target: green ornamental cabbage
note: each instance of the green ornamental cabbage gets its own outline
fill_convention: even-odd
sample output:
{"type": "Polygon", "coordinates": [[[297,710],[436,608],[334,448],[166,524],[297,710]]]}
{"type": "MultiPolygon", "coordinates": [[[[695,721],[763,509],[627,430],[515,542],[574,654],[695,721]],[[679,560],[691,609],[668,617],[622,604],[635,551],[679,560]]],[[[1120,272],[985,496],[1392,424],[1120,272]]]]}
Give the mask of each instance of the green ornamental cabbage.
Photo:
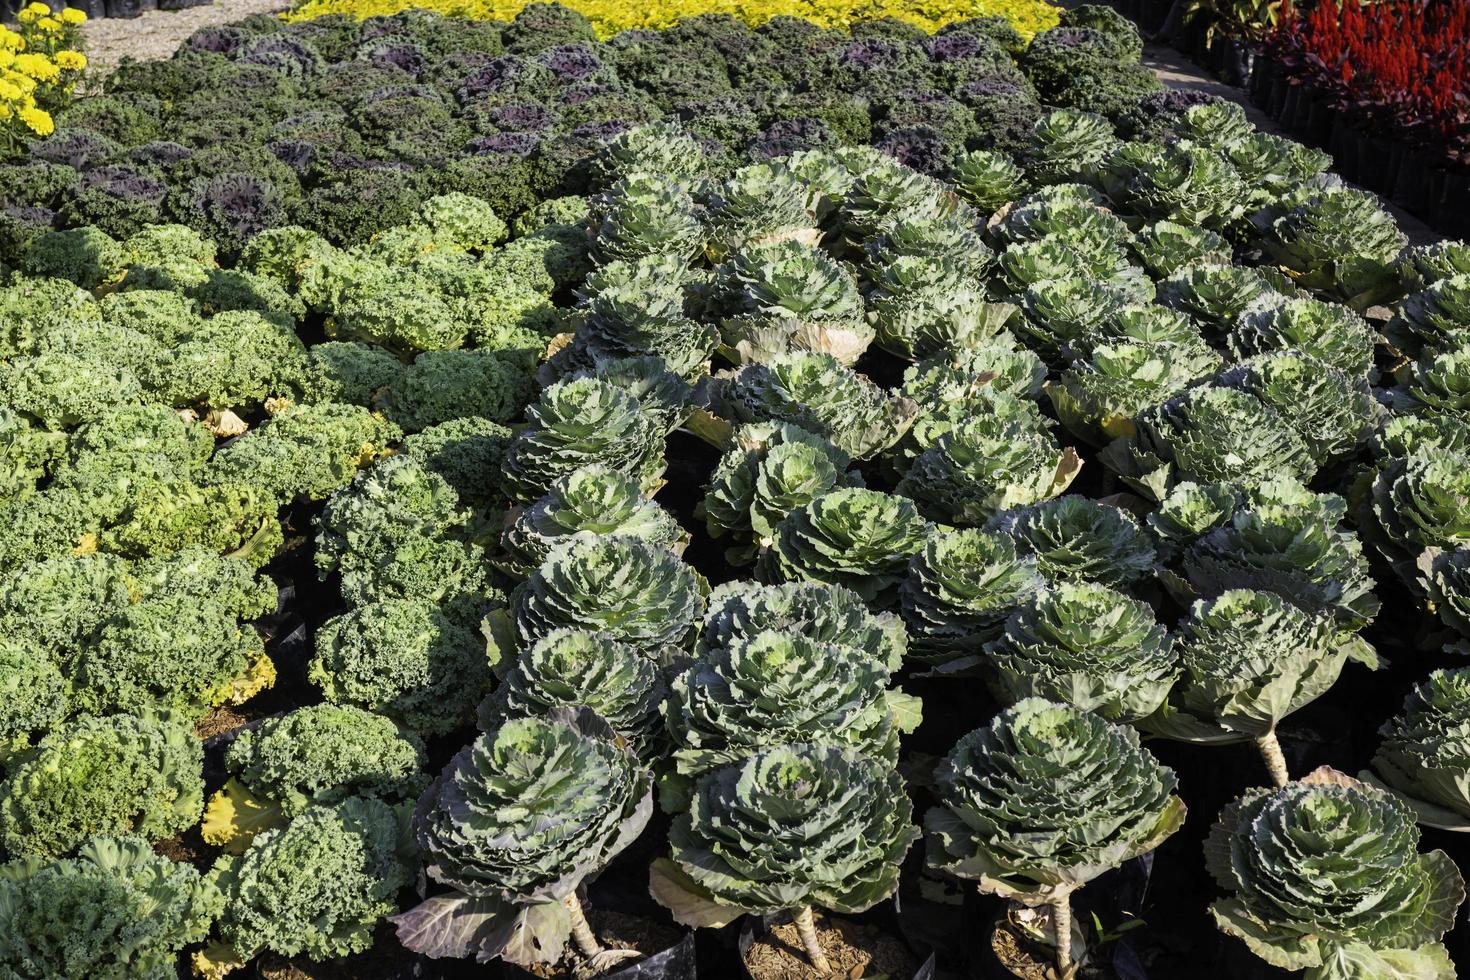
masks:
{"type": "Polygon", "coordinates": [[[559,543],[573,535],[585,533],[638,538],[668,548],[678,555],[690,539],[676,519],[643,492],[636,480],[596,462],[579,468],[558,479],[544,496],[529,506],[511,511],[501,537],[502,565],[508,572],[523,577],[533,571],[559,543]]]}
{"type": "Polygon", "coordinates": [[[1160,405],[1145,410],[1135,420],[1135,433],[1113,441],[1101,454],[1102,461],[1132,487],[1155,500],[1163,500],[1170,486],[1180,482],[1210,483],[1231,482],[1251,487],[1282,475],[1307,480],[1317,471],[1308,447],[1282,414],[1250,393],[1233,388],[1209,385],[1189,390],[1160,405]]]}
{"type": "Polygon", "coordinates": [[[732,436],[734,444],[718,461],[701,506],[708,532],[712,537],[733,536],[735,543],[726,550],[727,560],[736,565],[748,564],[773,540],[776,528],[793,511],[835,487],[860,485],[860,477],[846,472],[850,458],[825,439],[789,423],[753,423],[742,427],[732,436]]]}
{"type": "Polygon", "coordinates": [[[1402,301],[1394,318],[1385,329],[1395,346],[1411,356],[1416,356],[1424,350],[1436,351],[1463,346],[1470,338],[1470,272],[1461,272],[1433,282],[1402,301]]]}
{"type": "Polygon", "coordinates": [[[749,365],[737,372],[718,374],[711,378],[709,389],[711,412],[733,424],[760,422],[790,422],[831,440],[840,449],[857,459],[869,458],[897,441],[911,423],[917,407],[908,399],[888,393],[827,354],[809,353],[781,356],[770,363],[749,365]]]}
{"type": "Polygon", "coordinates": [[[1165,219],[1146,226],[1138,232],[1131,246],[1145,269],[1158,278],[1166,278],[1185,266],[1206,263],[1224,263],[1230,261],[1231,249],[1227,242],[1215,232],[1192,225],[1181,224],[1165,219]]]}
{"type": "Polygon", "coordinates": [[[1282,970],[1306,970],[1305,980],[1354,980],[1358,978],[1422,977],[1426,980],[1451,980],[1457,973],[1440,939],[1451,928],[1465,896],[1464,883],[1452,860],[1441,851],[1418,852],[1419,836],[1411,810],[1390,795],[1325,768],[1298,782],[1274,790],[1252,789],[1223,809],[1205,842],[1206,865],[1226,896],[1210,907],[1220,930],[1245,942],[1254,954],[1282,970]]]}
{"type": "Polygon", "coordinates": [[[1442,353],[1426,355],[1415,365],[1408,381],[1395,391],[1394,407],[1399,413],[1451,416],[1460,420],[1470,420],[1470,336],[1463,343],[1442,353]]]}
{"type": "Polygon", "coordinates": [[[1465,652],[1470,649],[1470,548],[1458,547],[1452,550],[1430,549],[1419,557],[1420,580],[1426,589],[1429,608],[1458,638],[1446,646],[1446,651],[1465,652]]]}
{"type": "Polygon", "coordinates": [[[1372,771],[1360,774],[1360,778],[1393,792],[1413,809],[1420,824],[1463,832],[1470,828],[1470,695],[1470,670],[1460,668],[1434,671],[1405,697],[1402,709],[1379,729],[1381,740],[1372,761],[1372,771]]]}
{"type": "Polygon", "coordinates": [[[1130,722],[1149,716],[1165,699],[1179,672],[1169,636],[1148,605],[1104,585],[1088,582],[1063,582],[1011,613],[1002,636],[993,644],[988,661],[999,695],[1010,704],[1034,696],[1062,702],[1112,720],[1130,722]]]}
{"type": "Polygon", "coordinates": [[[1153,574],[1155,550],[1149,535],[1127,511],[1078,495],[1067,495],[1017,510],[1001,512],[988,524],[989,529],[1002,531],[1014,539],[1019,554],[1033,558],[1038,571],[1049,581],[1088,580],[1119,589],[1153,574]]]}
{"type": "Polygon", "coordinates": [[[703,248],[705,234],[695,204],[686,188],[662,175],[639,173],[621,179],[593,201],[591,220],[595,235],[591,252],[599,263],[637,259],[648,255],[665,254],[693,257],[703,248]]]}
{"type": "Polygon", "coordinates": [[[1045,389],[1059,419],[1069,432],[1095,446],[1106,446],[1112,439],[1133,434],[1135,416],[1172,398],[1200,380],[1214,374],[1220,364],[1219,356],[1206,347],[1197,348],[1168,341],[1122,341],[1115,343],[1099,343],[1092,347],[1086,360],[1076,361],[1045,389]]]}
{"type": "Polygon", "coordinates": [[[22,858],[0,866],[0,933],[6,937],[0,948],[0,974],[18,980],[85,976],[91,980],[174,980],[178,951],[204,938],[222,905],[221,894],[188,863],[175,862],[154,852],[146,839],[134,836],[88,838],[72,857],[56,859],[22,858]]]}
{"type": "Polygon", "coordinates": [[[857,648],[819,642],[795,632],[769,630],[735,640],[727,646],[711,648],[673,680],[663,709],[675,769],[661,783],[660,796],[665,809],[676,811],[687,805],[693,781],[707,772],[779,745],[813,745],[855,748],[873,759],[897,765],[899,732],[912,730],[918,723],[916,699],[888,689],[889,670],[857,648]]]}
{"type": "Polygon", "coordinates": [[[1286,269],[1302,287],[1326,292],[1328,296],[1360,311],[1398,293],[1395,262],[1408,240],[1375,194],[1344,186],[1323,186],[1306,190],[1297,198],[1259,212],[1251,218],[1265,254],[1286,269]]]}
{"type": "Polygon", "coordinates": [[[500,958],[520,966],[561,961],[569,937],[584,956],[596,963],[601,951],[585,920],[576,891],[638,837],[652,812],[652,778],[624,742],[588,710],[575,714],[562,708],[547,719],[515,719],[479,737],[456,755],[424,794],[414,815],[415,834],[430,878],[453,889],[393,918],[400,940],[407,948],[434,957],[475,957],[480,963],[500,958]]]}
{"type": "Polygon", "coordinates": [[[942,665],[957,661],[972,661],[1003,632],[1006,621],[1015,609],[1036,600],[1046,586],[1038,569],[1035,558],[1020,552],[1011,536],[975,529],[931,533],[922,550],[913,556],[899,594],[901,615],[908,632],[910,653],[918,662],[942,665]]]}
{"type": "Polygon", "coordinates": [[[634,537],[575,535],[556,547],[513,595],[511,612],[518,643],[528,646],[560,628],[576,628],[606,633],[652,658],[659,658],[673,649],[687,647],[695,635],[704,607],[704,584],[696,572],[666,548],[634,537]]]}
{"type": "Polygon", "coordinates": [[[762,554],[757,566],[758,576],[767,583],[810,581],[843,586],[859,594],[865,601],[880,608],[892,605],[910,557],[922,547],[928,526],[908,499],[862,488],[833,489],[790,513],[777,528],[771,547],[762,554]]]}
{"type": "Polygon", "coordinates": [[[1324,694],[1335,682],[1348,659],[1370,660],[1373,652],[1359,641],[1341,641],[1332,618],[1308,613],[1270,592],[1236,589],[1195,603],[1178,629],[1174,651],[1180,672],[1178,682],[1156,714],[1140,723],[1146,731],[1172,738],[1204,744],[1221,744],[1251,740],[1256,744],[1276,785],[1285,785],[1290,778],[1275,731],[1282,719],[1324,694]]]}
{"type": "Polygon", "coordinates": [[[696,653],[699,658],[709,659],[716,650],[769,631],[796,634],[823,645],[833,645],[850,649],[883,666],[889,675],[899,669],[907,652],[907,637],[903,623],[892,613],[872,613],[855,591],[839,586],[810,582],[764,585],[744,581],[729,583],[713,590],[696,653]]]}
{"type": "Polygon", "coordinates": [[[1012,420],[982,417],[961,424],[942,435],[916,459],[895,490],[914,501],[925,515],[934,520],[966,526],[979,526],[1000,511],[1045,500],[1060,494],[1072,482],[1082,464],[1072,447],[1060,448],[1050,435],[1012,420]]]}
{"type": "Polygon", "coordinates": [[[1154,849],[1183,825],[1186,806],[1174,793],[1176,776],[1140,746],[1136,732],[1075,708],[1029,697],[961,739],[934,772],[938,804],[924,818],[928,866],[977,883],[978,889],[1032,906],[1050,905],[1057,944],[1057,966],[1063,976],[1071,975],[1071,893],[1101,874],[1154,849]]]}
{"type": "Polygon", "coordinates": [[[499,687],[480,706],[478,716],[480,727],[488,732],[515,717],[547,717],[555,708],[589,707],[627,741],[641,758],[648,759],[658,743],[662,722],[659,714],[666,688],[657,666],[635,649],[609,635],[577,629],[554,630],[524,650],[502,679],[499,687]]]}
{"type": "Polygon", "coordinates": [[[1370,378],[1374,369],[1374,353],[1379,337],[1371,325],[1348,307],[1310,297],[1296,297],[1266,304],[1241,313],[1226,340],[1231,351],[1240,361],[1256,355],[1285,351],[1298,351],[1315,358],[1355,378],[1370,378]]]}
{"type": "Polygon", "coordinates": [[[1309,355],[1289,350],[1260,355],[1235,365],[1220,376],[1217,383],[1251,393],[1276,412],[1300,437],[1315,464],[1322,467],[1352,456],[1366,440],[1380,406],[1364,377],[1350,375],[1309,355]]]}
{"type": "Polygon", "coordinates": [[[770,749],[703,776],[696,785],[689,812],[677,816],[669,833],[670,858],[656,861],[651,871],[651,892],[680,924],[697,927],[720,927],[744,915],[792,911],[808,957],[820,973],[830,969],[813,927],[810,908],[815,905],[841,913],[860,913],[892,895],[898,887],[900,861],[920,834],[912,822],[912,809],[901,778],[891,768],[850,749],[787,746],[770,749]]]}
{"type": "Polygon", "coordinates": [[[518,501],[529,505],[547,493],[557,480],[590,463],[599,463],[639,481],[645,489],[654,489],[664,468],[664,431],[657,421],[642,409],[637,399],[608,383],[594,378],[582,378],[558,383],[543,391],[539,401],[526,409],[529,426],[517,435],[507,450],[504,463],[504,487],[518,501]]]}

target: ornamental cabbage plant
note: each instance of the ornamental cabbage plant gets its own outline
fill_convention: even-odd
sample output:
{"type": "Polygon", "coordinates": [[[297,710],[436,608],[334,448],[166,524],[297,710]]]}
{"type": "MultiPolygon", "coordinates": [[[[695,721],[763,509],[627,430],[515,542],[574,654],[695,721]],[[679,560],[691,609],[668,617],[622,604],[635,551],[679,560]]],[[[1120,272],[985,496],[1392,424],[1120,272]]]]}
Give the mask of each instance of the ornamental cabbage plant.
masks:
{"type": "Polygon", "coordinates": [[[433,957],[475,957],[480,963],[499,958],[519,966],[560,962],[569,939],[592,966],[619,958],[599,946],[585,919],[577,889],[638,837],[652,812],[652,778],[623,740],[591,712],[560,709],[549,717],[512,720],[482,735],[455,756],[421,798],[414,815],[414,833],[430,879],[450,889],[393,918],[401,942],[411,950],[433,957]]]}
{"type": "Polygon", "coordinates": [[[1179,679],[1157,712],[1139,723],[1147,732],[1209,745],[1251,740],[1260,752],[1275,785],[1285,785],[1291,778],[1275,730],[1284,718],[1324,694],[1334,684],[1348,659],[1374,664],[1374,651],[1358,638],[1343,639],[1330,615],[1307,613],[1277,594],[1238,588],[1195,603],[1178,629],[1175,646],[1179,679]]]}
{"type": "Polygon", "coordinates": [[[795,632],[768,630],[711,649],[673,680],[663,711],[672,746],[673,772],[662,781],[659,795],[666,810],[677,811],[686,807],[693,781],[707,772],[777,745],[816,745],[855,748],[874,759],[897,765],[899,734],[918,726],[919,701],[889,687],[888,667],[855,648],[816,641],[795,632]]]}
{"type": "Polygon", "coordinates": [[[576,535],[557,546],[514,594],[511,613],[518,643],[530,645],[560,628],[577,628],[605,633],[655,659],[687,646],[695,637],[707,587],[697,573],[664,547],[633,537],[576,535]]]}
{"type": "Polygon", "coordinates": [[[1463,832],[1470,829],[1470,695],[1470,671],[1461,668],[1435,671],[1409,691],[1398,714],[1386,721],[1379,731],[1381,739],[1369,770],[1359,775],[1361,779],[1388,790],[1412,807],[1420,824],[1463,832]]]}
{"type": "Polygon", "coordinates": [[[976,883],[979,890],[1033,906],[1049,906],[1056,940],[1056,963],[1060,976],[1072,976],[1070,894],[1091,880],[1133,858],[1152,851],[1184,824],[1185,804],[1175,793],[1176,776],[1140,746],[1136,732],[1079,709],[1028,697],[961,739],[935,770],[937,805],[924,818],[928,866],[976,883]]]}
{"type": "Polygon", "coordinates": [[[1059,582],[1010,614],[1001,637],[992,645],[988,661],[999,693],[1007,703],[1034,696],[1065,703],[1112,720],[1131,722],[1149,716],[1165,700],[1178,672],[1167,631],[1156,620],[1151,607],[1116,590],[1092,581],[1059,582]]]}
{"type": "Polygon", "coordinates": [[[724,926],[744,915],[792,914],[810,964],[821,974],[831,969],[811,922],[813,905],[841,913],[861,913],[897,891],[900,862],[919,835],[902,779],[891,768],[852,749],[788,746],[773,748],[704,775],[696,784],[689,811],[677,817],[669,833],[670,857],[656,861],[651,870],[651,892],[679,923],[696,928],[724,926]]]}
{"type": "Polygon", "coordinates": [[[1441,939],[1453,925],[1466,893],[1462,876],[1444,851],[1419,852],[1420,835],[1409,808],[1386,793],[1324,767],[1302,780],[1274,790],[1252,789],[1225,807],[1204,842],[1208,871],[1226,895],[1209,909],[1221,931],[1243,941],[1255,955],[1282,970],[1306,970],[1306,980],[1419,977],[1429,980],[1450,980],[1457,975],[1441,939]]]}
{"type": "Polygon", "coordinates": [[[1046,585],[1034,557],[1019,551],[1012,537],[975,528],[931,533],[922,549],[910,559],[908,572],[899,592],[901,617],[908,632],[910,654],[919,662],[940,665],[947,670],[978,663],[981,652],[1001,635],[1012,611],[1039,598],[1046,585]]]}

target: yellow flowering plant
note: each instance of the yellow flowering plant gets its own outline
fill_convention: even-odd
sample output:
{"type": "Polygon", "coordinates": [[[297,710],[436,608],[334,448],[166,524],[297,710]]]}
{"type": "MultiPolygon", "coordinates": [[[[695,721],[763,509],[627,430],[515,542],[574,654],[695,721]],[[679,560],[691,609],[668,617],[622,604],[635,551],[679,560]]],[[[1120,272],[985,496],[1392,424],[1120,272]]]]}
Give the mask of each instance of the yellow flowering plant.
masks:
{"type": "MultiPolygon", "coordinates": [[[[800,18],[828,27],[846,28],[860,20],[887,17],[899,18],[931,32],[954,20],[997,15],[1006,17],[1025,38],[1058,23],[1058,9],[1046,0],[638,0],[560,0],[566,6],[587,16],[602,39],[630,29],[663,29],[685,17],[710,13],[734,15],[755,26],[780,15],[800,18]]],[[[345,14],[360,18],[391,15],[411,7],[430,9],[446,15],[480,19],[511,20],[529,0],[307,0],[285,17],[292,21],[307,20],[329,14],[345,14]]]]}
{"type": "Polygon", "coordinates": [[[80,26],[87,18],[82,11],[71,8],[54,11],[44,3],[32,2],[17,13],[17,30],[0,25],[0,156],[11,156],[33,138],[49,136],[55,129],[52,113],[67,103],[87,62],[81,48],[80,26]]]}

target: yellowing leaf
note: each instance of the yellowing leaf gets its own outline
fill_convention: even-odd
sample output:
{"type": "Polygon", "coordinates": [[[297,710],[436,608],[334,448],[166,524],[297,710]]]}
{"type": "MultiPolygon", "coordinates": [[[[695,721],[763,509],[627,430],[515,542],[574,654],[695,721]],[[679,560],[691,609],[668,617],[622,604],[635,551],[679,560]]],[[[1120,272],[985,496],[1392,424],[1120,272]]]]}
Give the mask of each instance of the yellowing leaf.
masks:
{"type": "Polygon", "coordinates": [[[276,804],[258,800],[233,777],[209,801],[201,822],[201,836],[207,844],[220,847],[228,853],[242,854],[257,834],[284,823],[284,817],[276,804]]]}

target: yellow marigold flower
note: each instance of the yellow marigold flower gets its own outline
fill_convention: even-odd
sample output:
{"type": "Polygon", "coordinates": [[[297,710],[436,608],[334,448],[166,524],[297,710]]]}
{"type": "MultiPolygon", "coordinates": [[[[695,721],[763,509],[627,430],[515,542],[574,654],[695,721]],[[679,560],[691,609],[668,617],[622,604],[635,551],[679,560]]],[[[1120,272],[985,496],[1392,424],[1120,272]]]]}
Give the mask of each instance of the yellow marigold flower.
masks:
{"type": "Polygon", "coordinates": [[[86,22],[87,16],[84,11],[76,8],[66,8],[58,15],[64,24],[77,25],[86,22]]]}
{"type": "Polygon", "coordinates": [[[24,50],[25,44],[24,38],[19,34],[0,25],[0,50],[4,50],[12,52],[16,52],[24,50]]]}
{"type": "Polygon", "coordinates": [[[19,114],[22,122],[36,134],[42,136],[50,135],[54,130],[54,122],[50,114],[44,110],[34,107],[21,109],[19,114]]]}
{"type": "Polygon", "coordinates": [[[41,82],[53,82],[58,80],[60,76],[60,69],[50,60],[43,55],[26,53],[17,55],[15,59],[15,69],[22,74],[41,82]]]}
{"type": "Polygon", "coordinates": [[[52,33],[62,30],[62,25],[60,21],[50,16],[40,18],[36,23],[36,26],[45,32],[52,33]]]}
{"type": "Polygon", "coordinates": [[[63,70],[74,71],[85,69],[87,65],[87,60],[84,54],[78,51],[63,50],[56,53],[53,57],[55,64],[63,70]]]}

